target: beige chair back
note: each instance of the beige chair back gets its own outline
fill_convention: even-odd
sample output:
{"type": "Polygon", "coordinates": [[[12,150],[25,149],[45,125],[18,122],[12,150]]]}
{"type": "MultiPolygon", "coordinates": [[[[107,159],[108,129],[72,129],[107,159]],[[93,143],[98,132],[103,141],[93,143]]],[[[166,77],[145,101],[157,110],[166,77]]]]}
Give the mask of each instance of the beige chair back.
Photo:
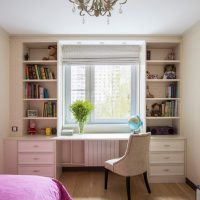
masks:
{"type": "Polygon", "coordinates": [[[150,133],[144,133],[140,134],[131,134],[128,141],[127,148],[125,154],[119,161],[114,164],[114,172],[124,176],[132,176],[141,174],[147,171],[148,167],[149,149],[150,137],[150,133]]]}

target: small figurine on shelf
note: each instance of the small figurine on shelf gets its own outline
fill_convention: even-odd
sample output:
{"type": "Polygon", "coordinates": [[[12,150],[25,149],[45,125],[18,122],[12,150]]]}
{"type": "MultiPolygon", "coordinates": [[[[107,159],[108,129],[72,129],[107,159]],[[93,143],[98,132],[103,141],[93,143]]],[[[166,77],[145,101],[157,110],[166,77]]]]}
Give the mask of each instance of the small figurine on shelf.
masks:
{"type": "Polygon", "coordinates": [[[40,136],[41,135],[45,135],[45,128],[40,128],[39,131],[40,136]]]}
{"type": "Polygon", "coordinates": [[[146,78],[149,79],[150,79],[150,72],[148,71],[146,71],[146,78]]]}
{"type": "Polygon", "coordinates": [[[55,45],[49,45],[48,48],[48,57],[43,57],[43,60],[56,60],[57,58],[57,46],[55,45]]]}
{"type": "Polygon", "coordinates": [[[33,120],[31,120],[29,121],[28,134],[33,135],[35,135],[37,131],[36,126],[36,122],[33,120]]]}
{"type": "Polygon", "coordinates": [[[151,114],[150,110],[148,106],[146,106],[146,116],[149,117],[151,116],[151,114]]]}
{"type": "Polygon", "coordinates": [[[146,93],[146,97],[149,98],[154,98],[154,95],[150,93],[149,86],[147,84],[146,93]]]}
{"type": "Polygon", "coordinates": [[[148,71],[146,71],[146,78],[149,79],[158,79],[159,78],[158,74],[150,74],[150,72],[148,71]]]}
{"type": "Polygon", "coordinates": [[[52,135],[56,135],[57,133],[57,128],[52,128],[52,132],[51,130],[52,134],[52,135]]]}
{"type": "Polygon", "coordinates": [[[175,54],[174,50],[170,50],[172,51],[168,54],[167,59],[170,60],[175,60],[175,54]]]}
{"type": "Polygon", "coordinates": [[[171,64],[169,65],[165,65],[164,70],[163,80],[164,79],[176,79],[176,69],[175,65],[171,64]]]}
{"type": "Polygon", "coordinates": [[[46,128],[45,131],[46,136],[50,136],[52,133],[51,132],[51,128],[46,128]]]}
{"type": "Polygon", "coordinates": [[[24,60],[26,61],[29,60],[29,54],[27,52],[24,56],[24,60]]]}

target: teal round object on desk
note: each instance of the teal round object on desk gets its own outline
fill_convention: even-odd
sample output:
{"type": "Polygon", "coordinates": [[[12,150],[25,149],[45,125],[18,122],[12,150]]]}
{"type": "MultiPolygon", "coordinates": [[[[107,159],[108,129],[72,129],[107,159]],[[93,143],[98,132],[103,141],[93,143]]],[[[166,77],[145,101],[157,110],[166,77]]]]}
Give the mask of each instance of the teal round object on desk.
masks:
{"type": "Polygon", "coordinates": [[[132,132],[133,131],[134,133],[138,133],[140,131],[140,127],[144,124],[143,123],[138,115],[130,117],[130,119],[128,121],[129,126],[132,132]]]}

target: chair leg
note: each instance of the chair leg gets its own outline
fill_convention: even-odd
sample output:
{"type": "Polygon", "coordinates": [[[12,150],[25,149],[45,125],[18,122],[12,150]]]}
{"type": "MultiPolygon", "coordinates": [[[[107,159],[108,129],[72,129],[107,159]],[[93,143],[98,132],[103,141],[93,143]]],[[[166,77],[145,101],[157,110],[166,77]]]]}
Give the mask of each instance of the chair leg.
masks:
{"type": "Polygon", "coordinates": [[[148,181],[147,175],[147,171],[143,173],[143,175],[145,183],[148,193],[151,193],[151,191],[148,181]]]}
{"type": "Polygon", "coordinates": [[[128,200],[131,200],[131,196],[130,185],[130,177],[126,177],[126,184],[127,194],[128,200]]]}
{"type": "Polygon", "coordinates": [[[105,180],[104,189],[107,190],[108,176],[108,169],[105,168],[105,180]]]}

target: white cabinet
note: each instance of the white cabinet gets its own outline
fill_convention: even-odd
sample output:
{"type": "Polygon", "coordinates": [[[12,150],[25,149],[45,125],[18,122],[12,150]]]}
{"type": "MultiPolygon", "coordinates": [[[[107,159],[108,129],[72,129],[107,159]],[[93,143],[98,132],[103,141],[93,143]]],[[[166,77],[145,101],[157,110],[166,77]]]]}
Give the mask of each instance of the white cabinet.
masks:
{"type": "Polygon", "coordinates": [[[180,139],[171,137],[173,138],[169,139],[151,139],[150,147],[149,164],[149,172],[150,182],[184,182],[185,176],[185,139],[180,139]]]}
{"type": "Polygon", "coordinates": [[[18,143],[18,174],[27,175],[39,175],[43,176],[56,177],[55,168],[56,168],[55,153],[56,146],[55,145],[55,141],[43,140],[19,140],[18,143]]]}

